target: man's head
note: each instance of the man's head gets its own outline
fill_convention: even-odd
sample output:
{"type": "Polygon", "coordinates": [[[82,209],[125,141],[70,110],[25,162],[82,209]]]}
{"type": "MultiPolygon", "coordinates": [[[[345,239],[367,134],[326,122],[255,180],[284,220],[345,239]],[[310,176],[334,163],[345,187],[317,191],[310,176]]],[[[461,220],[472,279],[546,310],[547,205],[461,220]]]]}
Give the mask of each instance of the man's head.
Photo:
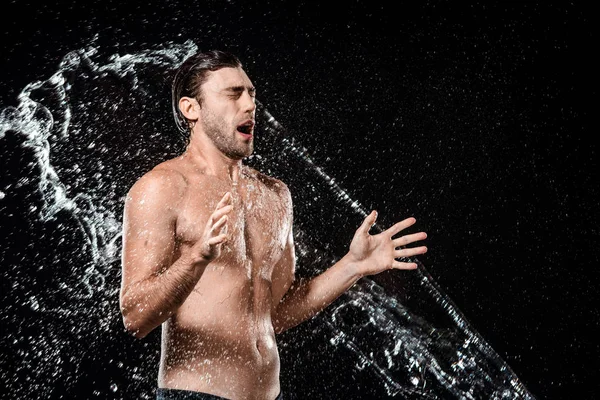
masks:
{"type": "Polygon", "coordinates": [[[232,158],[242,158],[251,154],[253,150],[253,135],[255,102],[254,97],[255,91],[250,80],[242,68],[240,60],[231,53],[215,50],[207,52],[198,53],[190,57],[181,64],[175,76],[172,87],[172,106],[176,125],[187,143],[194,132],[203,132],[221,152],[232,158]]]}

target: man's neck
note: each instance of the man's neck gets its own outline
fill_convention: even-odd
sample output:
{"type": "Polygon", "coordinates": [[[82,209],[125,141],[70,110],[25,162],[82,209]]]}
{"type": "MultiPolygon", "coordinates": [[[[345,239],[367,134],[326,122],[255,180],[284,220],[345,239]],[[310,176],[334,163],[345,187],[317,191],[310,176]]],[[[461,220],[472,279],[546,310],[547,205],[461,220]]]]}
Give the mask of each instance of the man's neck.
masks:
{"type": "Polygon", "coordinates": [[[197,140],[191,141],[182,156],[190,165],[194,169],[209,175],[212,175],[224,180],[228,180],[237,183],[242,165],[242,160],[232,159],[228,157],[215,147],[213,143],[205,136],[202,138],[196,137],[197,140]]]}

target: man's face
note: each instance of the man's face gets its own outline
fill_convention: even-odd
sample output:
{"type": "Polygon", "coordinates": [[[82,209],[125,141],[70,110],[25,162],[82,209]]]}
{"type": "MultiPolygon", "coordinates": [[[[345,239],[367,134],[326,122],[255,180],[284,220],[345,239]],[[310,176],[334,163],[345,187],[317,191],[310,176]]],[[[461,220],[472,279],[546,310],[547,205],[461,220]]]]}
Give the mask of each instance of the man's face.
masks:
{"type": "Polygon", "coordinates": [[[208,78],[201,87],[202,95],[199,123],[204,132],[219,150],[228,157],[234,159],[241,159],[252,154],[253,150],[253,144],[255,117],[255,89],[247,75],[241,68],[223,68],[209,73],[208,78]]]}

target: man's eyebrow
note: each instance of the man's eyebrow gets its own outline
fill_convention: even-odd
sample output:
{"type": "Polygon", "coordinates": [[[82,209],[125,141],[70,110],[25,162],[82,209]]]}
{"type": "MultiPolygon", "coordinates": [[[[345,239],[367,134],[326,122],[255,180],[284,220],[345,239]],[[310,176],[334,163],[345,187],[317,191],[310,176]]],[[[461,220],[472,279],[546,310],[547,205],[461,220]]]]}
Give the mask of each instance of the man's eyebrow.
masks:
{"type": "Polygon", "coordinates": [[[256,88],[253,86],[245,87],[247,86],[232,86],[224,89],[224,91],[235,92],[242,92],[247,89],[249,93],[254,93],[256,92],[256,88]]]}

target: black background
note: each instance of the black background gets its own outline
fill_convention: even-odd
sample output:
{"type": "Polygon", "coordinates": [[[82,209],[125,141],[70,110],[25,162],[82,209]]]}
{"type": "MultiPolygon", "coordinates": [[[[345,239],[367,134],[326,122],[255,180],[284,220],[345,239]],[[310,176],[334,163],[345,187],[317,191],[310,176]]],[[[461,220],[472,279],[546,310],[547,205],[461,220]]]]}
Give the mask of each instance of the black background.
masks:
{"type": "MultiPolygon", "coordinates": [[[[358,201],[379,211],[384,225],[411,215],[416,217],[420,228],[428,232],[429,253],[420,258],[440,286],[535,396],[541,399],[593,398],[599,393],[598,298],[598,165],[591,111],[597,96],[596,37],[592,30],[591,8],[578,5],[525,2],[487,2],[459,5],[448,2],[401,3],[353,2],[319,5],[306,2],[238,2],[234,1],[178,2],[58,2],[50,6],[21,0],[2,5],[2,32],[0,106],[15,105],[16,96],[28,82],[49,78],[66,52],[88,45],[92,37],[106,54],[134,52],[170,41],[195,40],[201,49],[221,48],[238,54],[258,90],[258,98],[281,123],[292,131],[318,164],[358,201]]],[[[337,240],[349,240],[354,227],[346,228],[337,240]]]]}

